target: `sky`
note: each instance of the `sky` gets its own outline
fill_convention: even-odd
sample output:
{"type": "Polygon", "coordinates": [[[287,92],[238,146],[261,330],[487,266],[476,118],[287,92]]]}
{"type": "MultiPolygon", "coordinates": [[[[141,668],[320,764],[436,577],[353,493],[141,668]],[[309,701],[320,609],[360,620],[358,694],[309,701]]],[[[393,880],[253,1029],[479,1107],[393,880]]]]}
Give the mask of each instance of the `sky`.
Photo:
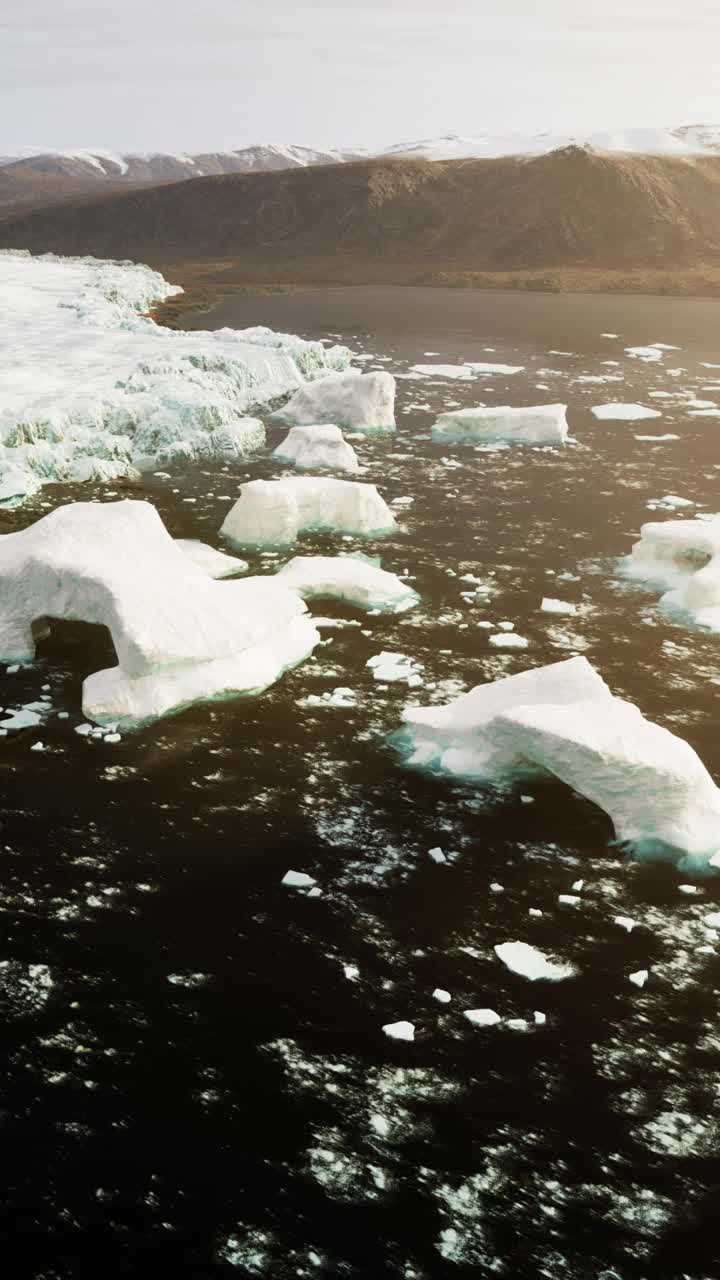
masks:
{"type": "Polygon", "coordinates": [[[3,0],[0,9],[0,147],[32,146],[195,151],[234,148],[260,141],[277,140],[320,146],[382,145],[451,133],[573,131],[720,122],[716,75],[720,57],[720,4],[713,0],[425,0],[3,0]]]}

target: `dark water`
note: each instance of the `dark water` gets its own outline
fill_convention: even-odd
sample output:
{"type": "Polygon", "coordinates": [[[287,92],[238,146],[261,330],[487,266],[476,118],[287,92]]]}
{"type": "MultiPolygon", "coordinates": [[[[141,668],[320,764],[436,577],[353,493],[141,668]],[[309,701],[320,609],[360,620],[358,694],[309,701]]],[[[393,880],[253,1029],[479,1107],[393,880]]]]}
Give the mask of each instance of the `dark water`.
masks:
{"type": "MultiPolygon", "coordinates": [[[[720,638],[669,622],[655,610],[656,597],[618,580],[615,559],[629,550],[653,498],[674,493],[717,511],[720,419],[691,418],[684,395],[720,401],[719,371],[718,304],[631,299],[531,298],[405,290],[358,290],[233,301],[212,322],[263,323],[312,336],[333,333],[399,374],[416,361],[490,360],[527,366],[522,374],[463,382],[399,380],[398,436],[354,444],[387,500],[405,497],[397,537],[363,548],[412,578],[423,603],[400,618],[370,618],[324,604],[315,611],[361,621],[361,626],[327,631],[317,655],[261,698],[197,707],[111,745],[79,738],[81,678],[114,659],[104,631],[59,626],[31,668],[0,676],[0,705],[15,708],[49,690],[54,712],[39,729],[6,736],[0,748],[0,994],[5,1067],[1,1097],[3,1280],[150,1277],[505,1277],[515,1280],[715,1280],[720,1274],[716,1221],[720,1175],[720,951],[702,918],[720,905],[720,883],[706,881],[690,895],[671,866],[630,864],[612,845],[608,818],[561,786],[532,790],[532,805],[405,771],[386,742],[408,701],[444,701],[476,683],[583,652],[618,693],[691,742],[719,778],[720,638]],[[432,446],[428,428],[447,402],[529,403],[566,400],[575,444],[559,450],[432,446]],[[495,960],[493,945],[517,938],[577,967],[577,977],[553,986],[514,977],[495,960]],[[365,662],[383,648],[410,655],[423,665],[424,688],[377,684],[365,662]],[[663,407],[661,420],[597,424],[588,409],[613,398],[663,407]],[[524,653],[495,653],[479,622],[509,620],[531,643],[524,653]],[[653,365],[625,357],[623,347],[652,341],[680,345],[653,365]],[[289,867],[314,875],[323,893],[309,899],[279,884],[289,867]],[[480,1006],[529,1024],[482,1030],[462,1016],[480,1006]],[[356,706],[315,706],[305,699],[340,686],[354,689],[356,706]],[[465,573],[493,583],[490,604],[463,600],[465,573]],[[401,1018],[415,1022],[415,1044],[390,1042],[380,1028],[401,1018]],[[571,619],[538,612],[544,594],[583,606],[571,619]],[[585,385],[574,378],[622,373],[624,382],[585,385]],[[427,854],[436,845],[459,856],[440,867],[427,854]],[[681,439],[654,445],[634,438],[668,431],[681,439]],[[651,978],[641,991],[627,977],[647,967],[651,978]],[[638,922],[630,934],[613,922],[618,915],[638,922]],[[449,1005],[432,999],[437,986],[452,993],[449,1005]]],[[[279,471],[263,461],[148,478],[146,490],[173,534],[213,540],[239,482],[279,471]]],[[[69,497],[125,495],[87,487],[47,490],[3,527],[20,527],[69,497]]],[[[346,550],[362,544],[306,538],[299,550],[346,550]]]]}

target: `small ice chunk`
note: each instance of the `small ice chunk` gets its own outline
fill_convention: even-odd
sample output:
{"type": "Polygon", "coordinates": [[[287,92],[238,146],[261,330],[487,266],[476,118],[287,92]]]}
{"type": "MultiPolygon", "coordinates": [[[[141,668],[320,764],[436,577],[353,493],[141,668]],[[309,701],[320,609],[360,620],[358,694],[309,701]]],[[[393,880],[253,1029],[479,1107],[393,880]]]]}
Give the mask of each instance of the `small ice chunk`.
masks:
{"type": "Polygon", "coordinates": [[[414,1041],[415,1031],[414,1023],[402,1020],[394,1023],[386,1024],[381,1028],[385,1035],[389,1038],[396,1040],[410,1042],[414,1041]]]}
{"type": "Polygon", "coordinates": [[[543,597],[541,604],[541,610],[545,612],[561,615],[571,616],[577,614],[577,606],[570,602],[562,601],[558,599],[543,597]]]}
{"type": "Polygon", "coordinates": [[[516,633],[500,632],[489,637],[489,644],[496,648],[509,650],[514,649],[526,649],[529,645],[529,641],[525,638],[516,633]]]}
{"type": "Polygon", "coordinates": [[[629,917],[620,915],[615,917],[614,920],[615,925],[625,930],[629,933],[635,928],[637,922],[629,917]]]}
{"type": "Polygon", "coordinates": [[[649,975],[649,971],[646,969],[641,969],[628,975],[628,980],[634,985],[641,989],[644,987],[647,982],[649,975]]]}
{"type": "Polygon", "coordinates": [[[429,850],[429,857],[435,862],[439,864],[447,864],[447,858],[441,847],[436,847],[429,850]]]}
{"type": "Polygon", "coordinates": [[[662,416],[662,412],[637,403],[612,402],[592,407],[592,412],[596,419],[603,421],[635,421],[658,418],[662,416]]]}
{"type": "Polygon", "coordinates": [[[446,990],[439,988],[435,988],[432,993],[433,998],[440,1003],[445,1004],[449,1003],[451,1000],[451,994],[446,990]]]}
{"type": "Polygon", "coordinates": [[[558,894],[558,902],[567,905],[576,906],[581,902],[581,898],[577,895],[571,894],[558,894]]]}
{"type": "Polygon", "coordinates": [[[575,972],[573,965],[553,963],[541,952],[528,944],[519,941],[495,945],[494,951],[503,964],[512,972],[533,981],[538,980],[559,981],[572,977],[575,972]]]}
{"type": "Polygon", "coordinates": [[[501,1020],[500,1015],[492,1009],[488,1008],[477,1008],[464,1011],[463,1016],[474,1025],[486,1027],[497,1025],[501,1020]]]}
{"type": "Polygon", "coordinates": [[[309,889],[315,886],[317,882],[315,878],[305,873],[289,870],[284,876],[281,883],[287,887],[302,889],[309,889]]]}
{"type": "Polygon", "coordinates": [[[25,708],[22,708],[12,713],[5,719],[0,722],[0,727],[9,730],[17,731],[37,726],[41,720],[41,716],[35,711],[25,708]]]}

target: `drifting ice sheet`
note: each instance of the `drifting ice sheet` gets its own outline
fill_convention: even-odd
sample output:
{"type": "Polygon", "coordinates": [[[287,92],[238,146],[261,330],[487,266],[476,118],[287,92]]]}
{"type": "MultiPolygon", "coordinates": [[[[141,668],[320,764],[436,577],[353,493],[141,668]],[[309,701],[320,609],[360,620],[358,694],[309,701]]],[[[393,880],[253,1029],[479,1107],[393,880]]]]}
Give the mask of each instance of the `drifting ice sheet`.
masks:
{"type": "Polygon", "coordinates": [[[641,528],[641,536],[629,555],[620,564],[620,571],[626,577],[665,590],[660,600],[661,607],[669,612],[687,616],[696,623],[720,633],[720,514],[705,519],[671,520],[644,524],[641,528]]]}
{"type": "Polygon", "coordinates": [[[287,437],[273,452],[273,457],[279,461],[289,463],[299,470],[320,470],[324,469],[356,473],[359,469],[358,457],[351,445],[345,441],[339,426],[329,424],[303,427],[292,427],[287,437]]]}
{"type": "Polygon", "coordinates": [[[330,374],[311,385],[303,387],[292,396],[285,406],[272,415],[272,421],[289,425],[306,426],[321,424],[332,424],[370,433],[384,433],[395,431],[394,403],[395,399],[395,379],[386,371],[363,373],[350,369],[346,372],[330,374]]]}
{"type": "Polygon", "coordinates": [[[199,700],[240,693],[258,692],[272,684],[285,670],[307,658],[320,638],[299,596],[274,578],[249,578],[219,584],[188,558],[167,533],[155,509],[146,502],[123,501],[115,503],[78,503],[59,508],[25,530],[0,537],[0,661],[33,660],[35,649],[33,622],[56,618],[106,625],[112,637],[119,665],[88,676],[83,685],[83,715],[101,724],[137,725],[199,700]]]}
{"type": "Polygon", "coordinates": [[[548,776],[562,780],[603,809],[613,821],[617,838],[647,852],[668,856],[685,855],[684,867],[703,868],[720,849],[720,793],[691,746],[668,731],[644,719],[638,708],[614,696],[585,658],[577,657],[478,687],[444,707],[407,707],[403,717],[407,727],[398,738],[410,764],[464,778],[492,782],[548,776]]]}
{"type": "Polygon", "coordinates": [[[244,548],[289,547],[301,533],[309,531],[376,537],[391,533],[396,527],[394,517],[374,485],[332,478],[290,477],[276,480],[254,480],[240,486],[241,496],[229,512],[221,528],[222,535],[233,545],[244,548]]]}
{"type": "Polygon", "coordinates": [[[568,431],[565,404],[552,404],[525,408],[503,406],[490,408],[480,407],[456,410],[440,414],[432,428],[432,440],[440,443],[453,442],[458,443],[497,440],[535,444],[557,444],[566,442],[568,431]]]}
{"type": "Polygon", "coordinates": [[[22,252],[0,252],[0,346],[3,350],[0,386],[0,501],[18,500],[47,482],[104,479],[135,474],[137,468],[189,458],[245,455],[265,443],[262,422],[244,417],[247,412],[349,363],[350,352],[259,328],[186,333],[162,328],[144,314],[154,302],[182,291],[146,266],[78,258],[34,257],[22,252]]]}

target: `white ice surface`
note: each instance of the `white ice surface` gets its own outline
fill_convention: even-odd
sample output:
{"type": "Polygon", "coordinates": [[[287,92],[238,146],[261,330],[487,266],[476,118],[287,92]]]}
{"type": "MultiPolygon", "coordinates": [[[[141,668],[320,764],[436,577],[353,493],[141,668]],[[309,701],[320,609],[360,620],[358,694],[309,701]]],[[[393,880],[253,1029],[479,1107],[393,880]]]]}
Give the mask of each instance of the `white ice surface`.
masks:
{"type": "Polygon", "coordinates": [[[367,611],[375,610],[385,613],[400,613],[418,604],[419,596],[413,589],[395,575],[354,556],[309,556],[293,558],[277,572],[276,579],[299,594],[304,600],[336,599],[367,611]]]}
{"type": "Polygon", "coordinates": [[[324,469],[352,473],[357,473],[359,466],[357,455],[351,445],[345,440],[339,427],[331,424],[326,425],[300,426],[292,427],[284,441],[274,450],[273,457],[279,461],[287,463],[299,470],[315,471],[324,469]]]}
{"type": "Polygon", "coordinates": [[[614,696],[585,658],[577,657],[480,686],[445,706],[406,707],[403,717],[406,726],[399,743],[411,765],[462,778],[499,783],[535,777],[558,778],[604,810],[612,821],[617,839],[645,851],[685,857],[684,866],[703,868],[720,849],[720,792],[691,746],[667,730],[644,719],[638,708],[614,696]]]}
{"type": "Polygon", "coordinates": [[[230,510],[221,528],[221,533],[232,545],[242,548],[290,547],[301,533],[309,531],[376,537],[391,533],[396,527],[394,517],[374,485],[327,477],[289,477],[275,480],[254,480],[240,486],[240,497],[230,510]]]}
{"type": "Polygon", "coordinates": [[[161,327],[145,314],[153,303],[182,291],[146,266],[83,258],[33,257],[22,252],[0,252],[0,349],[0,501],[18,500],[50,481],[80,481],[130,475],[145,467],[192,458],[245,456],[265,442],[263,423],[244,415],[311,380],[348,366],[350,352],[264,329],[183,332],[161,327]]]}
{"type": "Polygon", "coordinates": [[[271,576],[217,583],[185,554],[167,533],[155,509],[146,502],[123,501],[115,503],[76,503],[59,508],[22,531],[0,537],[0,661],[32,661],[35,651],[34,625],[49,619],[64,619],[106,625],[114,643],[118,665],[88,676],[83,685],[83,713],[88,719],[113,726],[133,727],[199,700],[262,691],[286,670],[308,657],[320,638],[299,595],[271,576]]]}
{"type": "Polygon", "coordinates": [[[522,408],[506,406],[492,407],[477,407],[450,411],[440,414],[432,428],[432,440],[439,443],[497,440],[535,444],[560,444],[566,442],[568,431],[565,404],[552,404],[522,408]]]}
{"type": "Polygon", "coordinates": [[[293,426],[305,426],[328,424],[369,433],[384,433],[395,431],[394,403],[395,399],[395,379],[386,370],[364,373],[354,370],[330,374],[295,392],[284,406],[272,415],[272,421],[293,426]]]}

